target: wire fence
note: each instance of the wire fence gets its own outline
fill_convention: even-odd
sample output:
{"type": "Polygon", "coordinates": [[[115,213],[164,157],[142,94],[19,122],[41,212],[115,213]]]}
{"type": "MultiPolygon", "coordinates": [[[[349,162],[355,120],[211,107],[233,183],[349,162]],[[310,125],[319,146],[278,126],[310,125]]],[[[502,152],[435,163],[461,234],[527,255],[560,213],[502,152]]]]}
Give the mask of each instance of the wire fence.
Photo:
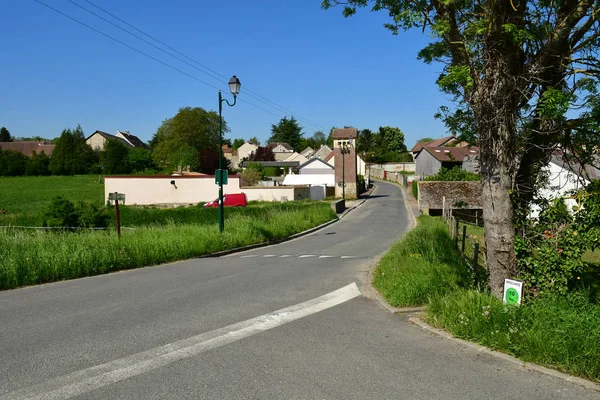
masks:
{"type": "Polygon", "coordinates": [[[474,279],[476,285],[485,281],[487,273],[487,262],[485,244],[483,233],[483,219],[479,210],[471,210],[443,208],[443,218],[447,225],[455,246],[459,251],[472,272],[474,279]]]}

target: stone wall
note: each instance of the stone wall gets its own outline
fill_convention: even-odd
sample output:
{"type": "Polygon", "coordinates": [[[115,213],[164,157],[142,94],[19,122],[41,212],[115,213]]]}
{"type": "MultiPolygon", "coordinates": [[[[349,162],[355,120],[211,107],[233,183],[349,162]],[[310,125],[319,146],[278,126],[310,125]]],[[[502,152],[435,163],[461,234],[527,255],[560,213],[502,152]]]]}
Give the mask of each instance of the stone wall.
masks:
{"type": "Polygon", "coordinates": [[[445,207],[447,209],[483,209],[482,198],[482,190],[481,183],[477,181],[462,182],[448,182],[420,181],[418,184],[419,189],[418,194],[418,199],[419,207],[425,214],[432,210],[441,210],[445,207]]]}

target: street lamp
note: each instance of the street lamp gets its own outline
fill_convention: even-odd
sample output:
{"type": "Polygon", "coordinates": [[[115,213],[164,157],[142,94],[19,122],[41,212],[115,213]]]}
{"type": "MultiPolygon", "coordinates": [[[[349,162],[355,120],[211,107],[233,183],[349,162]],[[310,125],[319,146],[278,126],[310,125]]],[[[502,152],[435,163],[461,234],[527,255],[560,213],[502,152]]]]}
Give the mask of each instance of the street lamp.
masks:
{"type": "Polygon", "coordinates": [[[228,106],[233,107],[236,103],[236,98],[240,91],[241,83],[238,78],[234,75],[229,81],[228,83],[230,91],[234,98],[234,102],[230,104],[227,99],[222,98],[221,90],[219,88],[219,136],[219,168],[216,175],[217,183],[219,186],[219,206],[218,210],[219,228],[220,232],[224,232],[224,215],[223,192],[223,186],[224,182],[227,178],[227,174],[222,167],[223,152],[222,147],[223,136],[222,127],[222,103],[226,102],[228,106]]]}
{"type": "Polygon", "coordinates": [[[342,196],[345,201],[345,154],[350,154],[350,146],[345,141],[342,145],[341,141],[339,144],[340,148],[340,151],[342,155],[342,196]]]}

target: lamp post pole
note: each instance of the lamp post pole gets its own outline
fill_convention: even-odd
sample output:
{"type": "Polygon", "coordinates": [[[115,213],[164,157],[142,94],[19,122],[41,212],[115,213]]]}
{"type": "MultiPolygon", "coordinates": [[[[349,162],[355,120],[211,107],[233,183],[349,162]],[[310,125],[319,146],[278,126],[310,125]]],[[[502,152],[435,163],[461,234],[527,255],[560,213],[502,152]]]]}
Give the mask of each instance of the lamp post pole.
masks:
{"type": "Polygon", "coordinates": [[[218,154],[219,158],[218,162],[217,181],[219,187],[218,202],[218,214],[219,228],[220,232],[224,232],[224,216],[223,187],[224,177],[222,161],[223,157],[222,143],[223,139],[222,118],[222,103],[224,102],[231,107],[235,105],[241,84],[238,78],[234,75],[229,82],[229,87],[234,99],[233,103],[229,103],[229,101],[223,98],[220,89],[218,94],[219,100],[219,147],[218,154]]]}

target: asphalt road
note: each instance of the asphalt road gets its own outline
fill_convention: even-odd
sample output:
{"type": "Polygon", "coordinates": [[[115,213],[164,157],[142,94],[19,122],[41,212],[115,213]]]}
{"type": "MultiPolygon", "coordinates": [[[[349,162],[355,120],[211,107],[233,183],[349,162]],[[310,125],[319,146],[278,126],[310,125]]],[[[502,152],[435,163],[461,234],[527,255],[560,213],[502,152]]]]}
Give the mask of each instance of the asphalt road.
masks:
{"type": "Polygon", "coordinates": [[[0,296],[0,400],[21,398],[160,399],[172,398],[235,399],[547,399],[557,398],[598,399],[598,393],[552,377],[527,370],[428,333],[408,322],[406,317],[394,315],[358,291],[366,292],[365,281],[370,264],[409,228],[409,217],[399,189],[392,184],[379,183],[371,198],[336,223],[313,234],[281,244],[219,258],[197,259],[160,266],[3,292],[0,296]]]}

